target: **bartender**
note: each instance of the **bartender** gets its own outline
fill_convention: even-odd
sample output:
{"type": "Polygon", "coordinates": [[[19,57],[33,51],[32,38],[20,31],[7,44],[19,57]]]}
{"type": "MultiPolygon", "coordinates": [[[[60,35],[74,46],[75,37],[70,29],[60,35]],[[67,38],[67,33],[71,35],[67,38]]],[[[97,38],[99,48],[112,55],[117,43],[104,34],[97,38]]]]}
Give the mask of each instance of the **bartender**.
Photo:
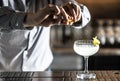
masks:
{"type": "Polygon", "coordinates": [[[90,20],[90,14],[86,6],[77,3],[76,1],[72,0],[0,0],[0,71],[45,71],[50,65],[52,63],[53,57],[50,47],[50,30],[51,26],[56,25],[71,25],[76,28],[81,28],[85,26],[90,20]]]}

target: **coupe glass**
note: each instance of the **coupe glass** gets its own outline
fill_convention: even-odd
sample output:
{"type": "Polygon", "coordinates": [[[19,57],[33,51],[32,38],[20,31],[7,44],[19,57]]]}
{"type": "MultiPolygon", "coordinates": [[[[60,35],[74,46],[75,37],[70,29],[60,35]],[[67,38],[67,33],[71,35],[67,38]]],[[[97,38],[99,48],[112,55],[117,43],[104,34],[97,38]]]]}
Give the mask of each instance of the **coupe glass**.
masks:
{"type": "Polygon", "coordinates": [[[88,60],[89,56],[90,56],[96,53],[99,49],[99,45],[95,45],[97,46],[93,45],[93,40],[76,40],[74,43],[74,44],[73,48],[75,52],[79,55],[83,56],[85,60],[85,68],[83,72],[82,73],[78,73],[77,76],[77,78],[84,79],[92,79],[96,78],[96,74],[94,73],[90,73],[88,70],[88,60]]]}

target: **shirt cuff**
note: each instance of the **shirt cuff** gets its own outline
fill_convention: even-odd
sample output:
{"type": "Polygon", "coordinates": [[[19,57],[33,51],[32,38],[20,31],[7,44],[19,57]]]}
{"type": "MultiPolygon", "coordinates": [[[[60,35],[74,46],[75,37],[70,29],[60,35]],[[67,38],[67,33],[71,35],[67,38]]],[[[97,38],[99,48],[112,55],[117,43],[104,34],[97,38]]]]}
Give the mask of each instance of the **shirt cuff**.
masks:
{"type": "Polygon", "coordinates": [[[80,5],[81,11],[81,17],[80,21],[77,22],[73,24],[73,27],[80,29],[84,27],[90,22],[91,18],[90,12],[89,11],[87,7],[83,5],[80,5]]]}
{"type": "Polygon", "coordinates": [[[27,14],[23,13],[15,12],[17,13],[13,13],[11,16],[11,20],[9,25],[11,29],[27,29],[24,27],[23,26],[24,19],[26,15],[27,14]]]}

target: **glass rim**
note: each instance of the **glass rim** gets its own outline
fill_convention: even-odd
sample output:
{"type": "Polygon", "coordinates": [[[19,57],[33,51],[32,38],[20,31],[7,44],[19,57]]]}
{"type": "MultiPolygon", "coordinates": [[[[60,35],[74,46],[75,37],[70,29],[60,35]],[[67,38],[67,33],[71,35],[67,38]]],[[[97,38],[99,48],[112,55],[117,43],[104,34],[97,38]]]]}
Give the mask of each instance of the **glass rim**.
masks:
{"type": "Polygon", "coordinates": [[[93,45],[93,40],[75,40],[74,43],[81,44],[89,44],[93,45]]]}
{"type": "Polygon", "coordinates": [[[93,42],[93,40],[76,40],[73,42],[93,42]]]}

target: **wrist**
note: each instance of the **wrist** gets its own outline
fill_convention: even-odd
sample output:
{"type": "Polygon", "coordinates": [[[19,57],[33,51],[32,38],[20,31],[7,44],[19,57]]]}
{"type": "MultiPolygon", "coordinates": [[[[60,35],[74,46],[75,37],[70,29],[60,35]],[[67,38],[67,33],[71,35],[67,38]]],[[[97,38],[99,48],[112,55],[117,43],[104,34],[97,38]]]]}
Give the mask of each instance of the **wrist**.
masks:
{"type": "Polygon", "coordinates": [[[35,26],[36,24],[35,20],[34,15],[33,13],[27,13],[24,20],[24,27],[35,26]]]}

